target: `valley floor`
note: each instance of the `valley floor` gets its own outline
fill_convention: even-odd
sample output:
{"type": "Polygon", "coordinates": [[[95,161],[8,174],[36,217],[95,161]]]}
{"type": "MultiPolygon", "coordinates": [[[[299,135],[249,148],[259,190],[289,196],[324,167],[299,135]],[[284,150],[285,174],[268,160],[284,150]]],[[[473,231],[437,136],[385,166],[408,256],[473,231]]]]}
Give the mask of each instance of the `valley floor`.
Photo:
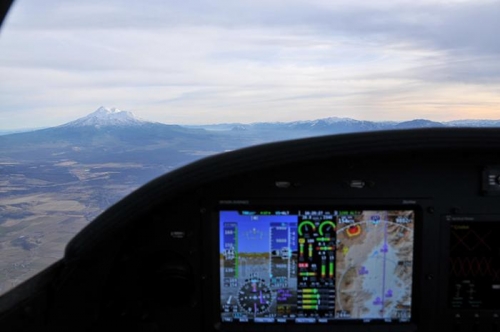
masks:
{"type": "Polygon", "coordinates": [[[170,167],[145,165],[138,163],[129,163],[81,164],[71,161],[62,161],[40,165],[11,163],[7,161],[0,161],[0,294],[5,292],[34,275],[59,259],[63,256],[65,247],[72,237],[109,206],[116,202],[147,181],[169,170],[170,167]]]}

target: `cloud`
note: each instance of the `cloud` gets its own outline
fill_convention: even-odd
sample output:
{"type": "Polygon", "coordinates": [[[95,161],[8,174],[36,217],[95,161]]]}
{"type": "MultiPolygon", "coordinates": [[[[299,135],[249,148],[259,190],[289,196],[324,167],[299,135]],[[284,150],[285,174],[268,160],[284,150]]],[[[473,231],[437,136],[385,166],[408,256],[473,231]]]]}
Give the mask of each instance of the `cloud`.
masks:
{"type": "Polygon", "coordinates": [[[0,104],[11,113],[1,121],[12,128],[33,120],[29,126],[57,124],[82,116],[102,104],[135,111],[141,117],[169,123],[286,120],[331,116],[347,116],[365,119],[405,119],[420,117],[444,120],[467,116],[476,104],[478,114],[496,117],[500,71],[497,59],[500,51],[494,31],[500,31],[498,1],[384,1],[353,4],[349,1],[249,1],[106,1],[45,1],[25,0],[16,3],[6,22],[0,41],[0,104]],[[53,115],[42,119],[32,115],[48,109],[53,115]]]}

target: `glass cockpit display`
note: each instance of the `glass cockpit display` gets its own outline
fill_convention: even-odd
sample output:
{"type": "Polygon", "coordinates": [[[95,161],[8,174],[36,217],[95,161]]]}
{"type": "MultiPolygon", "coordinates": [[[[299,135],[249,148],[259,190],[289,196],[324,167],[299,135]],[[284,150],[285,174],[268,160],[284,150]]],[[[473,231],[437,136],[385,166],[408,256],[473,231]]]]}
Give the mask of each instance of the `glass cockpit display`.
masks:
{"type": "Polygon", "coordinates": [[[367,322],[379,320],[390,322],[409,322],[411,318],[415,210],[340,210],[316,209],[276,210],[257,209],[253,210],[224,210],[219,213],[220,306],[222,322],[287,323],[326,323],[342,320],[361,320],[367,322]]]}

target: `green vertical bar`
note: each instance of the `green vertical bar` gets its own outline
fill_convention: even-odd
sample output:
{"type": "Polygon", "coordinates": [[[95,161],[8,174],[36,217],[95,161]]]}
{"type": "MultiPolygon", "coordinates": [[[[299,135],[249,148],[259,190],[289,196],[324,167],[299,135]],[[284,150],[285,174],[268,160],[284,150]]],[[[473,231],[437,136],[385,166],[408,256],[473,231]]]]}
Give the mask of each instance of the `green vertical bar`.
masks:
{"type": "Polygon", "coordinates": [[[333,277],[334,273],[334,266],[333,262],[331,262],[329,263],[330,277],[333,277]]]}
{"type": "Polygon", "coordinates": [[[323,264],[322,263],[321,270],[321,276],[324,277],[325,277],[326,273],[326,266],[323,264]]]}

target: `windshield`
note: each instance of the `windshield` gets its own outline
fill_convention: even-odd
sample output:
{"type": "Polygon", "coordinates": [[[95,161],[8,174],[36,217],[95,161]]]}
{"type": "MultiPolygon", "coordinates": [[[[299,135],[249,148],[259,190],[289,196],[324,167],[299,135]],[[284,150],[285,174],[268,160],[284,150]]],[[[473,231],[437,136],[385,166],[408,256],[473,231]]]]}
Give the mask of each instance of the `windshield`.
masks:
{"type": "Polygon", "coordinates": [[[341,133],[427,127],[500,126],[500,45],[498,41],[500,2],[475,0],[375,1],[366,2],[310,0],[264,1],[107,1],[17,0],[3,25],[0,40],[0,207],[0,293],[4,293],[62,257],[66,244],[80,230],[108,207],[149,180],[202,157],[261,143],[294,138],[341,133]]]}

